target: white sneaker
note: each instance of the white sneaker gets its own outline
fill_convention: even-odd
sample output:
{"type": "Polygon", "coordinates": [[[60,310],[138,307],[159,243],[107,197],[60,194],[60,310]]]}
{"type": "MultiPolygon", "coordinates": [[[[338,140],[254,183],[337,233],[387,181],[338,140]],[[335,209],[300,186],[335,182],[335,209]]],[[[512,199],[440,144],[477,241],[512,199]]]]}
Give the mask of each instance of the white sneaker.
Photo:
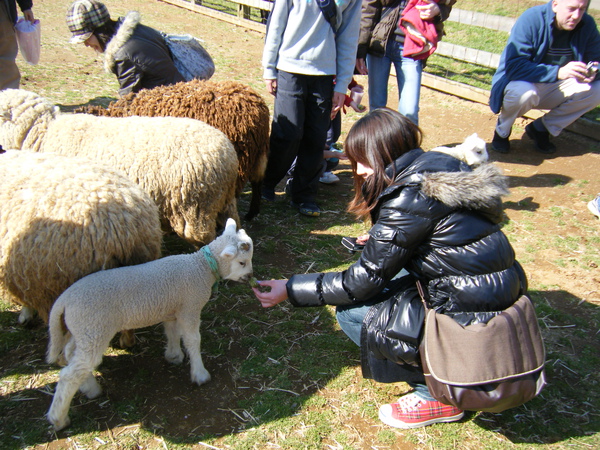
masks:
{"type": "Polygon", "coordinates": [[[596,198],[588,203],[588,208],[592,214],[593,214],[599,218],[600,218],[600,193],[596,198]]]}
{"type": "Polygon", "coordinates": [[[320,178],[319,180],[321,183],[328,184],[332,184],[340,181],[339,177],[338,177],[334,174],[331,172],[324,172],[320,178]]]}

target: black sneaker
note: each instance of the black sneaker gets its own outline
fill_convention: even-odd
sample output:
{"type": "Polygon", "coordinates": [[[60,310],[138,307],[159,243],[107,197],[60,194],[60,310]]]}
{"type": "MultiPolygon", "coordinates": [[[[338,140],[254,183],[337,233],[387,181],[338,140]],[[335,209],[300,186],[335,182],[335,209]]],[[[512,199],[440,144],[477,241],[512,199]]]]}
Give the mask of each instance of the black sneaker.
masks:
{"type": "Polygon", "coordinates": [[[503,138],[494,130],[494,136],[491,145],[492,149],[497,152],[504,154],[509,153],[510,147],[509,137],[503,138]]]}
{"type": "Polygon", "coordinates": [[[542,153],[547,154],[551,154],[556,152],[556,146],[550,142],[550,136],[549,132],[545,131],[539,131],[534,127],[533,122],[526,126],[525,130],[527,135],[535,142],[535,146],[536,150],[542,153]]]}
{"type": "Polygon", "coordinates": [[[297,203],[292,200],[289,205],[296,209],[302,214],[309,217],[319,217],[321,212],[320,208],[316,203],[312,202],[297,203]]]}

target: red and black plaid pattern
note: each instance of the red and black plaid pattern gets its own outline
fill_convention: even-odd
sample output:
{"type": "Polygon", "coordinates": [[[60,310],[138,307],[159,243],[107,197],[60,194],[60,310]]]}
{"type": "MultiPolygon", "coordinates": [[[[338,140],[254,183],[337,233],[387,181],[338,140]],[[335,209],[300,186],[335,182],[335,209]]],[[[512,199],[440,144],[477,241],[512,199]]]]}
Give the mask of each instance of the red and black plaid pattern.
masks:
{"type": "Polygon", "coordinates": [[[105,5],[95,0],[77,0],[72,3],[67,12],[67,25],[72,34],[71,43],[80,43],[88,39],[95,29],[105,24],[109,21],[110,17],[109,13],[105,5]]]}
{"type": "Polygon", "coordinates": [[[416,409],[404,410],[396,403],[392,404],[393,412],[393,417],[404,422],[417,422],[428,421],[432,419],[447,418],[451,418],[461,414],[462,410],[450,405],[446,405],[437,401],[422,401],[416,409]]]}

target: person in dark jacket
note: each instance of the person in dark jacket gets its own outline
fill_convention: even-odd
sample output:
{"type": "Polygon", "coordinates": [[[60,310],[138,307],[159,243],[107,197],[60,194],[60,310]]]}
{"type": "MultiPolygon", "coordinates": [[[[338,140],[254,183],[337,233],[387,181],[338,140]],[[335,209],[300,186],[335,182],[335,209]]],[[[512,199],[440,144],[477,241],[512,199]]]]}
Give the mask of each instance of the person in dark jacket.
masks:
{"type": "Polygon", "coordinates": [[[414,428],[439,422],[451,422],[463,418],[463,411],[434,400],[426,387],[418,353],[424,319],[424,309],[416,284],[420,282],[430,307],[441,313],[449,315],[463,325],[487,321],[514,303],[527,289],[526,277],[507,238],[499,227],[503,217],[501,197],[507,194],[507,180],[493,163],[486,163],[474,169],[451,156],[438,152],[425,152],[420,149],[422,133],[417,126],[398,112],[386,108],[374,110],[356,122],[348,134],[345,149],[354,173],[355,196],[348,208],[361,218],[370,218],[372,227],[363,241],[364,249],[358,260],[345,271],[295,275],[288,280],[260,281],[261,288],[252,289],[263,307],[271,307],[287,299],[297,307],[336,305],[339,325],[360,348],[363,376],[382,382],[407,382],[415,389],[394,403],[381,406],[378,417],[386,424],[401,428],[414,428]]]}
{"type": "Polygon", "coordinates": [[[33,4],[31,0],[0,0],[0,90],[7,89],[18,89],[20,82],[20,73],[16,63],[16,59],[18,52],[18,47],[14,27],[18,19],[17,10],[17,2],[26,20],[32,23],[35,21],[32,9],[33,4]]]}
{"type": "MultiPolygon", "coordinates": [[[[399,22],[407,6],[413,3],[409,0],[363,0],[357,53],[356,68],[360,74],[368,75],[369,110],[386,107],[388,98],[388,81],[392,63],[397,74],[398,94],[398,111],[410,118],[417,125],[418,117],[422,71],[426,60],[425,55],[417,56],[405,56],[404,49],[406,30],[399,22]]],[[[439,40],[443,34],[443,21],[447,19],[456,0],[424,0],[415,6],[420,19],[434,26],[439,40]]]]}
{"type": "Polygon", "coordinates": [[[105,5],[95,0],[76,0],[69,8],[67,14],[67,24],[72,34],[71,43],[83,43],[100,53],[104,53],[104,65],[106,70],[115,74],[120,85],[119,95],[123,96],[131,92],[137,92],[144,88],[151,89],[158,86],[174,84],[185,80],[175,66],[169,49],[161,32],[140,23],[140,13],[133,11],[116,21],[112,21],[105,5]]]}

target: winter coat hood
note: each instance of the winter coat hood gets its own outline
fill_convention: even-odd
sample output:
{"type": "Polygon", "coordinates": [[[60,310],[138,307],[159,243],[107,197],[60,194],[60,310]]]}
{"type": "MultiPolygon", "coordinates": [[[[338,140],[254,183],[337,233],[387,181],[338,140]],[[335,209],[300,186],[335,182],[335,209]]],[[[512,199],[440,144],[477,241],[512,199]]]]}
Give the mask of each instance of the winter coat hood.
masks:
{"type": "Polygon", "coordinates": [[[437,152],[425,154],[420,148],[409,152],[396,160],[386,171],[389,176],[394,178],[395,182],[383,192],[380,198],[380,203],[391,196],[395,195],[396,191],[407,185],[419,186],[424,195],[435,199],[453,209],[460,209],[479,210],[487,214],[491,210],[501,210],[500,198],[509,194],[507,178],[503,174],[500,168],[492,163],[485,163],[472,170],[467,164],[437,152]]]}
{"type": "Polygon", "coordinates": [[[139,12],[135,11],[130,11],[125,17],[121,19],[121,23],[112,39],[109,42],[106,47],[104,61],[105,70],[110,73],[114,72],[116,57],[117,52],[121,49],[134,33],[135,29],[141,22],[141,16],[139,12]]]}
{"type": "Polygon", "coordinates": [[[150,89],[160,86],[173,84],[186,80],[176,68],[170,51],[161,32],[140,23],[141,19],[139,12],[131,11],[124,18],[120,18],[114,35],[107,45],[104,54],[104,66],[106,71],[114,73],[117,77],[120,85],[119,94],[123,96],[131,92],[137,92],[142,89],[150,89]]]}

